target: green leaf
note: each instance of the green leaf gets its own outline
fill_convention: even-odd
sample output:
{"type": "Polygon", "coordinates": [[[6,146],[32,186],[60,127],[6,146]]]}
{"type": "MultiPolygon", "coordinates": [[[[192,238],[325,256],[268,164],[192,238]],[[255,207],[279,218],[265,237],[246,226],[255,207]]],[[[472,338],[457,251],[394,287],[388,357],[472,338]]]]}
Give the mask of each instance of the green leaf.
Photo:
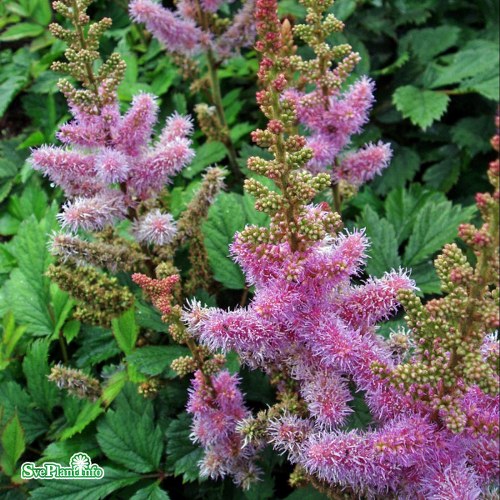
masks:
{"type": "Polygon", "coordinates": [[[381,176],[377,177],[371,184],[376,193],[380,195],[384,195],[390,192],[394,189],[404,187],[408,181],[412,180],[419,169],[420,163],[420,156],[411,148],[394,145],[394,155],[388,168],[383,171],[381,176]]]}
{"type": "Polygon", "coordinates": [[[463,208],[457,205],[453,206],[450,201],[445,201],[435,204],[429,203],[425,205],[416,218],[412,234],[407,245],[404,257],[404,265],[410,267],[422,262],[441,248],[444,244],[453,240],[457,234],[457,228],[459,224],[470,219],[475,211],[475,207],[471,207],[463,208]]]}
{"type": "Polygon", "coordinates": [[[210,209],[207,220],[202,227],[206,247],[211,268],[214,274],[214,278],[228,288],[233,289],[243,289],[245,285],[245,279],[239,267],[231,259],[229,255],[229,246],[232,242],[236,232],[242,230],[248,224],[264,225],[267,221],[267,216],[256,211],[253,205],[253,198],[247,195],[243,196],[235,193],[221,193],[210,209]]]}
{"type": "Polygon", "coordinates": [[[2,450],[0,456],[0,464],[4,472],[10,477],[14,475],[16,470],[16,463],[23,453],[26,446],[24,431],[16,412],[13,417],[9,420],[3,429],[1,435],[1,440],[2,450]]]}
{"type": "Polygon", "coordinates": [[[411,272],[411,276],[415,281],[417,286],[422,294],[441,294],[441,284],[434,267],[431,262],[425,262],[413,267],[411,272]]]}
{"type": "Polygon", "coordinates": [[[412,50],[422,62],[426,63],[430,61],[437,55],[456,45],[460,34],[460,27],[445,25],[434,28],[427,28],[410,31],[407,36],[410,42],[412,50]],[[428,42],[432,40],[432,44],[428,42]]]}
{"type": "Polygon", "coordinates": [[[86,432],[82,432],[65,441],[56,441],[51,443],[43,450],[43,454],[41,460],[43,462],[49,461],[62,463],[66,461],[75,453],[80,452],[87,453],[92,458],[101,454],[100,450],[96,441],[93,433],[86,432]]]}
{"type": "Polygon", "coordinates": [[[24,389],[18,384],[12,381],[0,383],[0,428],[4,426],[9,419],[16,413],[18,416],[25,433],[26,443],[30,443],[39,436],[47,431],[49,424],[44,414],[37,409],[33,408],[33,403],[30,397],[24,389]]]}
{"type": "Polygon", "coordinates": [[[118,344],[121,350],[127,355],[131,353],[134,350],[139,330],[135,320],[135,312],[133,307],[117,318],[113,318],[112,321],[113,333],[118,344]]]}
{"type": "Polygon", "coordinates": [[[451,135],[453,143],[466,150],[473,156],[479,153],[486,153],[490,151],[491,147],[488,138],[493,135],[492,119],[488,116],[483,116],[475,118],[470,117],[459,120],[451,129],[451,135]]]}
{"type": "Polygon", "coordinates": [[[223,144],[219,142],[208,142],[197,149],[195,158],[191,164],[181,172],[184,178],[190,179],[205,169],[205,168],[218,162],[225,158],[227,154],[227,150],[223,144]]]}
{"type": "Polygon", "coordinates": [[[443,115],[447,108],[450,99],[448,95],[439,92],[421,89],[410,85],[399,87],[395,92],[393,96],[393,102],[398,110],[402,113],[405,118],[409,118],[413,124],[420,127],[424,130],[443,115]]]}
{"type": "Polygon", "coordinates": [[[127,371],[123,370],[119,370],[111,376],[103,389],[102,398],[101,398],[106,405],[109,405],[118,395],[122,390],[128,380],[128,375],[127,371]]]}
{"type": "Polygon", "coordinates": [[[427,169],[422,179],[430,186],[437,190],[448,192],[458,181],[460,173],[460,163],[459,159],[456,155],[455,157],[448,157],[441,161],[433,165],[427,169]]]}
{"type": "Polygon", "coordinates": [[[371,275],[379,277],[390,270],[400,268],[401,262],[398,252],[398,244],[394,228],[388,220],[379,217],[374,210],[367,206],[363,211],[360,225],[366,226],[366,233],[370,240],[371,245],[368,252],[370,257],[367,263],[366,270],[371,275]]]}
{"type": "Polygon", "coordinates": [[[31,492],[31,498],[38,500],[98,500],[108,498],[111,493],[120,489],[138,482],[142,477],[134,472],[108,467],[104,467],[104,477],[96,481],[80,480],[39,481],[43,487],[35,489],[31,492]]]}
{"type": "Polygon", "coordinates": [[[111,332],[108,330],[98,327],[91,327],[83,324],[79,336],[80,346],[75,355],[77,368],[82,368],[91,367],[96,364],[109,359],[117,355],[121,352],[111,332]]]}
{"type": "Polygon", "coordinates": [[[167,371],[166,375],[171,378],[175,377],[176,373],[170,369],[170,365],[173,360],[181,356],[185,356],[189,354],[189,349],[183,346],[177,345],[170,345],[168,346],[147,346],[137,349],[127,357],[127,362],[131,363],[143,374],[151,376],[155,376],[167,371]]]}
{"type": "Polygon", "coordinates": [[[391,192],[386,198],[385,205],[386,217],[395,229],[396,233],[396,237],[399,245],[403,243],[410,235],[417,215],[422,208],[427,203],[434,203],[445,200],[444,196],[440,193],[433,193],[427,190],[423,190],[420,185],[414,184],[409,190],[403,189],[397,189],[391,192]]]}
{"type": "Polygon", "coordinates": [[[6,30],[0,35],[0,41],[6,42],[10,42],[18,40],[25,38],[33,38],[38,36],[44,33],[45,28],[38,24],[33,23],[23,22],[10,27],[6,30]]]}
{"type": "Polygon", "coordinates": [[[50,382],[47,377],[50,373],[50,369],[48,364],[49,342],[45,340],[39,339],[31,344],[26,356],[23,361],[23,371],[27,380],[28,389],[35,403],[43,410],[50,413],[60,397],[56,385],[50,382]]]}
{"type": "Polygon", "coordinates": [[[167,465],[173,472],[175,476],[183,475],[183,482],[189,482],[199,480],[199,472],[198,463],[201,459],[203,455],[202,449],[193,444],[190,438],[191,430],[191,419],[186,413],[182,413],[179,418],[171,422],[166,432],[167,444],[167,465]]]}
{"type": "Polygon", "coordinates": [[[74,424],[67,428],[62,431],[60,435],[60,440],[65,440],[70,438],[76,434],[81,432],[97,418],[104,410],[100,405],[99,401],[92,403],[86,401],[82,409],[79,413],[74,424]]]}
{"type": "Polygon", "coordinates": [[[136,472],[143,473],[150,472],[158,469],[163,451],[163,437],[161,429],[154,425],[154,415],[153,404],[138,395],[135,387],[131,385],[129,390],[121,393],[116,400],[114,410],[108,410],[104,419],[99,422],[97,429],[97,440],[102,450],[111,460],[136,472]]]}
{"type": "Polygon", "coordinates": [[[3,323],[1,351],[3,359],[8,359],[12,354],[17,344],[26,330],[26,327],[20,326],[16,326],[14,317],[12,313],[8,312],[3,318],[2,325],[3,323]]]}
{"type": "Polygon", "coordinates": [[[0,118],[4,114],[10,104],[19,91],[21,91],[28,81],[27,76],[21,75],[13,75],[6,80],[0,84],[0,118]]]}
{"type": "Polygon", "coordinates": [[[139,490],[132,496],[130,500],[169,500],[170,498],[166,491],[160,488],[156,482],[148,486],[139,490]]]}

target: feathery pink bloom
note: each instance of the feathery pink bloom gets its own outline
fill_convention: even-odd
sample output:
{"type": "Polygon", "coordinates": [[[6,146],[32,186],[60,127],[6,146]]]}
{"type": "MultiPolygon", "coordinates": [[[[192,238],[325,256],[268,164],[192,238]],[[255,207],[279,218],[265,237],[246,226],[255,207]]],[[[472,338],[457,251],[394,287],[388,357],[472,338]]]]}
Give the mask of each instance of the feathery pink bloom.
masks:
{"type": "Polygon", "coordinates": [[[191,19],[183,18],[179,15],[150,0],[134,0],[129,7],[132,18],[137,22],[144,23],[149,31],[151,31],[158,40],[163,43],[168,51],[177,52],[187,55],[191,55],[197,53],[201,48],[202,41],[206,39],[205,35],[196,25],[191,19]]]}
{"type": "Polygon", "coordinates": [[[169,117],[168,117],[164,128],[160,137],[160,142],[167,143],[176,139],[187,138],[192,135],[194,128],[192,117],[187,116],[183,116],[176,112],[169,117]]]}
{"type": "Polygon", "coordinates": [[[95,168],[97,172],[97,176],[101,179],[104,184],[110,184],[123,182],[127,179],[130,168],[129,160],[126,155],[118,151],[108,148],[103,148],[95,158],[95,168]]]}
{"type": "Polygon", "coordinates": [[[122,119],[114,134],[114,141],[117,148],[123,151],[130,156],[136,156],[147,147],[152,133],[152,129],[157,117],[158,106],[153,95],[143,93],[134,97],[130,109],[122,119]]]}
{"type": "Polygon", "coordinates": [[[371,180],[384,169],[388,166],[392,155],[392,151],[390,145],[379,142],[376,144],[369,144],[354,153],[348,153],[342,160],[339,166],[334,169],[334,177],[339,180],[342,179],[354,185],[358,186],[371,180]]]}
{"type": "Polygon", "coordinates": [[[157,209],[150,212],[145,216],[141,218],[134,223],[134,233],[137,241],[147,243],[158,245],[166,245],[172,241],[176,233],[176,225],[172,215],[167,213],[162,213],[157,209]]]}
{"type": "Polygon", "coordinates": [[[90,198],[76,198],[72,201],[68,201],[63,207],[63,211],[57,216],[63,228],[75,233],[80,229],[87,231],[95,231],[100,230],[116,221],[125,217],[125,206],[123,202],[123,198],[117,190],[116,192],[105,192],[90,198]]]}

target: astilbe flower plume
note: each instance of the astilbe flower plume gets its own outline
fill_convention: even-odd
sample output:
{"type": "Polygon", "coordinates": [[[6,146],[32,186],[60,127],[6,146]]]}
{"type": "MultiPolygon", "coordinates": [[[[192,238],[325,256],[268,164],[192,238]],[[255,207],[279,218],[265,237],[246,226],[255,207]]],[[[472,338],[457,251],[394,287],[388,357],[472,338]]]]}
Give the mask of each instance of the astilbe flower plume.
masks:
{"type": "MultiPolygon", "coordinates": [[[[295,102],[299,123],[308,130],[307,145],[313,150],[313,155],[306,167],[315,173],[328,171],[331,175],[334,188],[340,182],[357,187],[371,180],[388,166],[392,153],[390,145],[379,141],[375,144],[368,144],[356,151],[345,150],[350,146],[352,136],[361,132],[363,126],[367,123],[369,113],[374,101],[374,83],[366,77],[361,77],[347,88],[343,85],[361,58],[348,44],[331,46],[327,37],[343,30],[344,24],[327,10],[333,5],[333,0],[319,2],[312,0],[300,0],[307,9],[306,23],[294,26],[293,33],[314,50],[314,58],[305,58],[294,53],[290,58],[289,72],[298,72],[299,77],[294,86],[287,92],[287,96],[295,102]]],[[[342,193],[336,192],[336,209],[340,208],[338,197],[342,193]]]]}
{"type": "MultiPolygon", "coordinates": [[[[273,191],[253,178],[245,182],[246,190],[256,197],[256,207],[270,215],[269,228],[249,226],[237,234],[231,248],[232,256],[242,267],[249,284],[256,288],[249,306],[231,311],[203,307],[195,300],[184,317],[190,332],[212,350],[235,350],[246,365],[271,373],[280,373],[290,383],[277,383],[279,406],[270,410],[269,436],[278,450],[288,453],[291,460],[325,483],[346,486],[359,490],[370,487],[383,492],[397,484],[408,458],[403,450],[412,451],[426,446],[426,432],[432,424],[413,416],[404,421],[400,412],[410,404],[393,387],[380,379],[371,369],[373,362],[392,364],[391,351],[376,333],[376,323],[394,313],[399,305],[396,296],[400,289],[412,290],[415,285],[404,271],[393,271],[380,278],[353,285],[350,281],[361,274],[369,242],[362,231],[342,231],[340,219],[326,204],[316,205],[310,203],[316,193],[330,185],[330,175],[323,173],[315,176],[303,169],[313,156],[304,137],[297,135],[297,103],[286,90],[295,83],[286,73],[292,53],[290,24],[278,21],[276,1],[258,0],[256,15],[259,38],[257,48],[263,55],[259,72],[262,88],[256,98],[269,121],[266,130],[256,130],[254,136],[259,143],[268,147],[274,158],[270,160],[254,157],[248,160],[248,167],[273,180],[277,189],[273,191]],[[376,421],[387,426],[372,434],[345,434],[341,431],[352,411],[350,405],[355,391],[366,391],[365,398],[376,421]],[[358,454],[353,453],[351,470],[335,471],[335,455],[330,445],[335,439],[347,449],[357,443],[358,454]],[[368,463],[376,455],[378,442],[394,448],[392,455],[389,449],[380,462],[368,463]],[[418,424],[423,431],[413,437],[410,429],[418,424]],[[407,442],[398,440],[403,435],[407,436],[407,442]],[[366,461],[366,468],[355,465],[366,461]]],[[[240,423],[239,429],[251,429],[251,424],[240,423]]],[[[227,470],[228,474],[236,476],[237,470],[227,470]]]]}

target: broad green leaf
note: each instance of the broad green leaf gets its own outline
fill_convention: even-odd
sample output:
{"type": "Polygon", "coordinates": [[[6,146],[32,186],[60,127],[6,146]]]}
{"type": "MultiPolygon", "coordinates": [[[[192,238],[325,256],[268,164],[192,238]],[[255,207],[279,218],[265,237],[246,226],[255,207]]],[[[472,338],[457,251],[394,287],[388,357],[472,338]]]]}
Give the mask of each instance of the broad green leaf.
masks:
{"type": "Polygon", "coordinates": [[[14,351],[17,344],[26,330],[26,327],[20,326],[16,326],[15,320],[13,314],[9,311],[3,318],[2,325],[3,323],[1,346],[1,352],[4,359],[10,357],[14,351]]]}
{"type": "Polygon", "coordinates": [[[33,23],[23,22],[10,27],[6,30],[0,35],[0,41],[6,42],[10,42],[18,40],[25,38],[33,38],[43,34],[45,28],[38,24],[33,23]]]}
{"type": "Polygon", "coordinates": [[[111,332],[108,330],[98,327],[91,327],[83,324],[78,337],[81,345],[74,355],[76,359],[76,364],[78,368],[86,368],[91,367],[96,364],[109,359],[117,355],[121,352],[111,332]]]}
{"type": "Polygon", "coordinates": [[[422,179],[430,186],[437,190],[448,192],[457,182],[459,178],[461,165],[460,164],[460,160],[458,156],[449,157],[433,165],[427,169],[422,179]]]}
{"type": "Polygon", "coordinates": [[[132,496],[130,500],[169,500],[170,498],[167,492],[160,488],[160,486],[156,483],[154,483],[149,486],[143,488],[139,490],[132,496]]]}
{"type": "Polygon", "coordinates": [[[275,498],[274,491],[274,479],[271,474],[268,469],[260,480],[252,483],[248,489],[244,491],[244,495],[247,500],[266,500],[271,498],[275,498]]]}
{"type": "Polygon", "coordinates": [[[434,204],[426,204],[416,218],[414,227],[406,248],[403,262],[405,266],[414,266],[422,262],[440,249],[445,243],[450,242],[456,237],[458,225],[470,219],[475,211],[475,207],[469,207],[463,208],[457,205],[453,206],[449,200],[434,204]]]}
{"type": "Polygon", "coordinates": [[[412,180],[418,171],[420,164],[420,158],[417,152],[410,148],[394,145],[394,155],[389,166],[382,173],[382,175],[377,177],[371,184],[376,193],[380,195],[384,195],[396,188],[401,188],[405,186],[407,182],[412,180]]]}
{"type": "Polygon", "coordinates": [[[411,271],[411,276],[415,281],[417,286],[420,290],[421,294],[441,294],[441,284],[434,267],[431,262],[425,262],[413,267],[411,271]]]}
{"type": "Polygon", "coordinates": [[[422,62],[427,63],[437,55],[456,45],[460,34],[460,27],[445,25],[434,28],[426,28],[409,31],[406,36],[410,43],[412,50],[422,62]],[[428,42],[432,39],[432,43],[428,42]]]}
{"type": "Polygon", "coordinates": [[[140,396],[133,385],[128,391],[123,391],[115,401],[115,408],[108,410],[105,417],[98,424],[97,440],[102,450],[111,460],[136,472],[144,473],[156,470],[159,466],[163,450],[163,436],[159,427],[154,425],[154,415],[153,404],[140,396]]]}
{"type": "Polygon", "coordinates": [[[16,463],[23,453],[26,446],[24,431],[19,420],[17,413],[16,412],[12,418],[6,424],[1,433],[1,442],[2,448],[0,456],[0,464],[4,472],[10,477],[14,475],[16,470],[16,463]]]}
{"type": "Polygon", "coordinates": [[[198,463],[203,456],[203,452],[201,448],[193,444],[190,438],[191,430],[191,419],[186,413],[182,413],[179,418],[171,422],[166,433],[167,443],[167,465],[173,472],[175,476],[183,475],[183,482],[189,482],[199,480],[199,472],[198,463]]]}
{"type": "Polygon", "coordinates": [[[14,98],[23,88],[27,84],[28,80],[27,76],[19,75],[12,75],[6,80],[0,84],[0,117],[3,115],[14,98]]]}
{"type": "Polygon", "coordinates": [[[128,375],[127,371],[123,370],[119,370],[112,375],[107,382],[103,389],[102,397],[101,398],[108,407],[115,398],[116,398],[123,388],[125,384],[128,380],[128,375]]]}
{"type": "Polygon", "coordinates": [[[210,265],[214,274],[214,278],[228,288],[233,289],[243,289],[245,285],[245,279],[239,267],[232,260],[229,255],[229,246],[233,241],[235,233],[242,230],[248,224],[264,225],[267,221],[267,216],[256,211],[253,206],[253,199],[247,195],[243,196],[235,193],[221,193],[210,209],[207,220],[202,227],[205,246],[207,250],[210,265]]]}
{"type": "Polygon", "coordinates": [[[147,346],[136,349],[134,352],[127,356],[127,361],[135,366],[143,374],[151,376],[156,376],[166,371],[167,377],[175,377],[176,373],[170,369],[170,365],[173,360],[181,356],[189,355],[190,352],[188,348],[178,345],[171,345],[167,346],[147,346]]]}
{"type": "Polygon", "coordinates": [[[131,308],[118,317],[112,319],[112,323],[113,333],[120,349],[127,355],[131,353],[134,350],[139,330],[137,323],[136,325],[134,308],[131,308]]]}
{"type": "Polygon", "coordinates": [[[140,475],[133,472],[115,468],[108,467],[104,467],[104,477],[96,481],[82,479],[74,480],[40,481],[42,487],[34,489],[31,493],[31,498],[38,500],[99,500],[107,498],[114,492],[120,489],[133,484],[137,482],[141,479],[140,475]]]}
{"type": "Polygon", "coordinates": [[[149,329],[153,330],[157,332],[168,332],[168,325],[161,321],[161,314],[154,307],[149,304],[144,303],[137,300],[135,304],[136,310],[136,319],[137,323],[140,327],[149,329]]]}
{"type": "Polygon", "coordinates": [[[27,353],[23,361],[23,371],[26,377],[28,389],[32,398],[39,408],[50,414],[59,399],[59,392],[55,384],[50,382],[47,377],[50,373],[50,369],[48,364],[49,346],[49,341],[38,339],[31,344],[27,353]]]}
{"type": "Polygon", "coordinates": [[[442,193],[433,193],[427,190],[423,190],[421,186],[417,184],[413,184],[410,189],[397,189],[389,193],[385,202],[385,207],[386,217],[395,229],[396,233],[396,237],[399,245],[410,236],[415,219],[419,212],[426,203],[435,203],[439,201],[445,201],[446,199],[442,193]]]}
{"type": "Polygon", "coordinates": [[[227,154],[227,150],[223,144],[219,142],[208,142],[198,148],[196,152],[196,156],[192,163],[186,168],[182,172],[183,177],[190,179],[202,171],[209,166],[215,164],[225,158],[227,154]]]}
{"type": "Polygon", "coordinates": [[[466,150],[473,156],[479,153],[485,153],[490,151],[491,147],[488,138],[493,135],[493,123],[490,116],[483,116],[475,118],[469,117],[460,120],[451,128],[451,135],[453,143],[466,150]]]}
{"type": "MultiPolygon", "coordinates": [[[[447,85],[460,83],[470,78],[475,78],[477,83],[480,81],[491,77],[493,73],[498,74],[498,68],[499,64],[498,57],[498,43],[488,40],[472,40],[455,55],[452,60],[447,66],[441,67],[438,76],[432,84],[432,88],[442,87],[447,85]]],[[[498,91],[496,95],[498,99],[498,91]]]]}
{"type": "Polygon", "coordinates": [[[71,426],[63,430],[60,435],[60,440],[65,440],[70,438],[76,434],[81,432],[89,425],[98,418],[100,414],[104,412],[104,410],[100,405],[100,401],[90,403],[92,402],[86,402],[77,417],[75,423],[71,426]]]}
{"type": "Polygon", "coordinates": [[[30,443],[39,436],[45,433],[48,429],[49,424],[45,416],[40,410],[33,408],[33,401],[25,390],[18,384],[12,381],[0,383],[0,427],[1,429],[16,412],[17,414],[25,433],[26,444],[30,443]]]}
{"type": "Polygon", "coordinates": [[[405,118],[409,118],[413,124],[425,130],[428,127],[442,116],[446,110],[450,99],[449,96],[441,92],[420,89],[410,85],[399,87],[395,92],[393,96],[393,102],[398,110],[402,113],[405,118]]]}
{"type": "Polygon", "coordinates": [[[366,228],[366,234],[370,240],[370,247],[368,251],[370,257],[367,262],[366,270],[371,275],[378,277],[382,276],[384,273],[400,267],[401,261],[398,252],[398,243],[396,238],[395,229],[387,219],[380,218],[368,205],[363,211],[360,224],[366,228]]]}
{"type": "Polygon", "coordinates": [[[49,444],[43,451],[41,462],[49,461],[61,463],[67,461],[75,452],[83,452],[87,454],[92,458],[101,454],[101,452],[95,439],[94,433],[84,432],[76,435],[71,438],[64,441],[55,441],[49,444]]]}

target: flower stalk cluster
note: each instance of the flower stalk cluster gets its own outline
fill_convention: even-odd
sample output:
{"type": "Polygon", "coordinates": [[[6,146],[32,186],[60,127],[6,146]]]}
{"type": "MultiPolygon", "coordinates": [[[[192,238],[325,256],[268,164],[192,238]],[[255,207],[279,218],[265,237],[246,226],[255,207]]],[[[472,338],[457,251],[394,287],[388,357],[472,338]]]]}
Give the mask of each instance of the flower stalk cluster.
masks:
{"type": "Polygon", "coordinates": [[[48,380],[56,384],[59,389],[65,389],[69,394],[81,399],[87,399],[93,402],[97,401],[100,397],[102,392],[99,381],[89,376],[80,370],[68,368],[60,364],[52,367],[50,375],[48,375],[48,380]]]}
{"type": "MultiPolygon", "coordinates": [[[[279,21],[275,0],[258,0],[256,14],[259,39],[256,47],[262,54],[259,76],[263,88],[256,97],[269,122],[266,130],[257,130],[253,136],[257,143],[271,152],[273,159],[249,158],[249,168],[273,180],[275,188],[249,179],[245,188],[256,197],[256,206],[271,216],[269,228],[249,227],[237,234],[230,250],[256,291],[248,307],[229,311],[203,307],[195,301],[183,316],[190,333],[213,351],[235,350],[249,367],[265,370],[276,387],[278,403],[255,418],[247,415],[236,427],[247,445],[258,451],[260,442],[270,442],[296,466],[292,482],[308,482],[335,499],[340,490],[354,498],[478,498],[498,475],[498,375],[494,366],[498,361],[498,345],[487,333],[499,323],[492,304],[498,297],[498,233],[492,227],[498,212],[498,161],[489,168],[496,193],[477,197],[487,224],[480,229],[465,225],[459,231],[473,242],[478,261],[474,270],[455,246],[449,246],[436,265],[449,295],[423,306],[414,295],[414,284],[402,270],[358,283],[369,243],[362,232],[342,232],[340,218],[325,205],[309,204],[316,193],[330,185],[330,174],[313,174],[304,168],[314,155],[305,138],[296,133],[302,102],[295,98],[295,82],[289,63],[295,58],[289,23],[279,21]],[[376,333],[377,323],[393,315],[401,301],[405,304],[413,334],[395,333],[387,343],[376,333]],[[353,429],[349,423],[355,399],[362,399],[369,409],[372,425],[367,429],[353,429]],[[486,276],[488,266],[497,270],[486,276]]],[[[352,115],[356,117],[358,99],[332,102],[332,110],[345,105],[353,107],[352,115]]],[[[345,138],[338,115],[335,136],[341,143],[345,138]]],[[[220,467],[220,473],[237,477],[239,471],[220,467]]],[[[355,94],[369,83],[363,79],[359,87],[347,91],[355,94]]],[[[338,75],[346,75],[340,61],[338,75]]],[[[309,20],[315,7],[309,2],[309,20]]],[[[207,456],[212,451],[203,443],[207,456]]],[[[227,462],[219,455],[218,464],[227,462]]],[[[329,78],[323,82],[329,91],[329,78]]]]}

